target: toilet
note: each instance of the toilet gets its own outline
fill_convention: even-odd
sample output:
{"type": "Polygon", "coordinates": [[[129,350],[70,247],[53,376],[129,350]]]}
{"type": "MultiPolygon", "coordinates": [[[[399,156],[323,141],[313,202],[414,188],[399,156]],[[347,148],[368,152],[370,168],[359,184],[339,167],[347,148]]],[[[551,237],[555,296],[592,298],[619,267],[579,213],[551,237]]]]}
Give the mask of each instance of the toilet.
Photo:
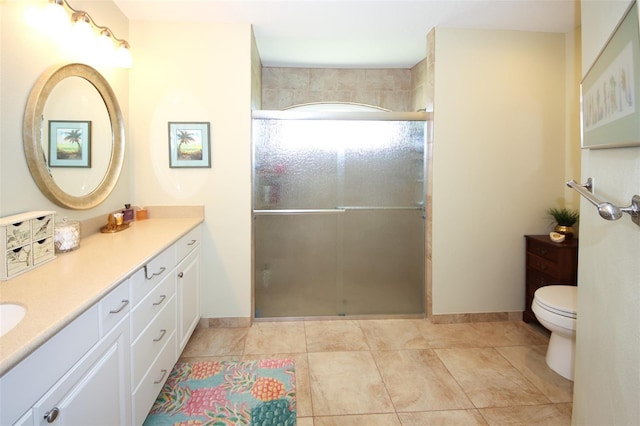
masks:
{"type": "Polygon", "coordinates": [[[532,309],[537,319],[551,334],[545,359],[548,366],[553,370],[565,378],[573,381],[574,375],[575,343],[575,336],[577,313],[577,286],[561,285],[549,285],[538,289],[535,293],[532,305],[532,309]]]}

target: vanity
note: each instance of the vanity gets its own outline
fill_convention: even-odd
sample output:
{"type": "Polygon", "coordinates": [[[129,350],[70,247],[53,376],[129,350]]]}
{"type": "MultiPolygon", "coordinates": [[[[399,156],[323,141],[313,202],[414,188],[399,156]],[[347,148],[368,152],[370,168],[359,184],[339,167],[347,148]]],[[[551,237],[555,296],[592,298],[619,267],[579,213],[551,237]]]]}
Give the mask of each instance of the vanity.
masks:
{"type": "Polygon", "coordinates": [[[97,233],[83,239],[79,250],[58,255],[55,260],[1,284],[0,303],[15,303],[24,306],[27,312],[23,320],[0,339],[0,425],[76,424],[141,425],[199,320],[201,217],[152,219],[135,222],[125,231],[114,234],[97,233]]]}
{"type": "MultiPolygon", "coordinates": [[[[54,211],[30,212],[31,216],[8,217],[8,223],[0,222],[3,254],[14,260],[0,270],[0,303],[4,308],[17,309],[24,315],[13,328],[3,329],[0,341],[0,425],[141,425],[146,417],[200,319],[200,246],[204,211],[202,206],[169,209],[146,220],[136,221],[120,232],[102,233],[95,228],[86,233],[77,250],[53,254],[53,229],[40,224],[53,224],[54,211]],[[43,228],[43,235],[32,231],[43,228]]],[[[125,155],[125,133],[123,116],[115,94],[108,82],[97,70],[85,64],[73,63],[52,67],[44,71],[29,93],[23,119],[23,143],[27,165],[34,182],[46,198],[63,209],[80,210],[92,209],[107,200],[119,179],[125,155]]],[[[104,223],[114,215],[104,214],[104,223]]]]}

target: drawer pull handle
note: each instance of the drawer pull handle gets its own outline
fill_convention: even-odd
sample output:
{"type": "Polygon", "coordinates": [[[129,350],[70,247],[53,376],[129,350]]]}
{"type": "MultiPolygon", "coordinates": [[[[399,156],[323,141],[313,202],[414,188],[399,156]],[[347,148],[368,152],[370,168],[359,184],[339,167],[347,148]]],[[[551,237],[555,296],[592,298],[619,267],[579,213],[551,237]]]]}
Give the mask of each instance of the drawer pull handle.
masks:
{"type": "Polygon", "coordinates": [[[183,278],[184,274],[183,272],[180,272],[178,275],[179,278],[183,278]]]}
{"type": "Polygon", "coordinates": [[[129,304],[129,300],[123,299],[121,302],[121,304],[117,309],[108,311],[111,314],[115,314],[119,313],[129,304]]]}
{"type": "Polygon", "coordinates": [[[198,241],[194,239],[192,240],[188,243],[186,244],[189,246],[190,246],[196,243],[198,241]]]}
{"type": "Polygon", "coordinates": [[[166,375],[167,371],[168,370],[162,369],[161,371],[162,375],[160,379],[158,381],[154,381],[154,384],[159,384],[164,382],[164,379],[166,375]]]}
{"type": "Polygon", "coordinates": [[[166,295],[162,294],[161,296],[160,294],[160,300],[157,302],[153,303],[154,306],[157,306],[163,303],[163,302],[166,298],[166,295]]]}
{"type": "Polygon", "coordinates": [[[59,414],[59,408],[55,407],[51,410],[46,412],[44,416],[44,419],[46,419],[47,423],[53,423],[57,418],[59,414]]]}
{"type": "Polygon", "coordinates": [[[161,334],[159,338],[155,339],[153,339],[154,342],[158,342],[162,340],[165,335],[167,331],[166,329],[161,329],[161,334]]]}
{"type": "Polygon", "coordinates": [[[152,279],[156,276],[161,275],[166,269],[165,267],[161,267],[159,271],[160,272],[152,273],[150,276],[148,273],[148,268],[146,264],[144,267],[145,273],[145,277],[147,280],[151,280],[152,279]]]}
{"type": "Polygon", "coordinates": [[[538,266],[541,271],[543,271],[547,269],[547,266],[544,264],[539,264],[538,266]]]}
{"type": "Polygon", "coordinates": [[[546,255],[548,253],[547,249],[543,248],[541,248],[540,247],[539,252],[542,255],[546,255]]]}

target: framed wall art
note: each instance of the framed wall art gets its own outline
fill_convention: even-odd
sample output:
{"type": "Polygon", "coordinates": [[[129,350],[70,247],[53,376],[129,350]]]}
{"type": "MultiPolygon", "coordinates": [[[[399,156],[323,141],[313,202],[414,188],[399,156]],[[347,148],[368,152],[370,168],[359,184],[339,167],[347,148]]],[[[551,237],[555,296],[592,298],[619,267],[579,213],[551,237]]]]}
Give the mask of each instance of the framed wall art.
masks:
{"type": "Polygon", "coordinates": [[[210,148],[210,124],[207,122],[169,122],[169,159],[171,168],[187,168],[202,167],[206,168],[211,167],[210,148]]]}
{"type": "Polygon", "coordinates": [[[49,120],[49,167],[91,167],[91,121],[63,121],[49,120]]]}
{"type": "Polygon", "coordinates": [[[640,53],[640,35],[637,3],[634,1],[630,6],[583,80],[581,86],[582,148],[592,149],[640,146],[640,53]]]}

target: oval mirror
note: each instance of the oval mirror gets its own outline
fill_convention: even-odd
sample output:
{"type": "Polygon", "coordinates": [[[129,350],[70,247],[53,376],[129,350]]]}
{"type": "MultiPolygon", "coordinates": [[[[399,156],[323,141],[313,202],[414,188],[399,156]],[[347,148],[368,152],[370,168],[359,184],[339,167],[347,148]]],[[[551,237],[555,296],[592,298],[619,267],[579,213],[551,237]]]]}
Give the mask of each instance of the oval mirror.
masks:
{"type": "Polygon", "coordinates": [[[114,92],[104,77],[92,67],[82,64],[70,64],[50,69],[41,75],[31,92],[26,107],[23,128],[24,149],[29,169],[34,180],[43,194],[57,205],[72,209],[89,209],[102,203],[113,189],[119,177],[124,157],[124,126],[121,111],[114,92]]]}

